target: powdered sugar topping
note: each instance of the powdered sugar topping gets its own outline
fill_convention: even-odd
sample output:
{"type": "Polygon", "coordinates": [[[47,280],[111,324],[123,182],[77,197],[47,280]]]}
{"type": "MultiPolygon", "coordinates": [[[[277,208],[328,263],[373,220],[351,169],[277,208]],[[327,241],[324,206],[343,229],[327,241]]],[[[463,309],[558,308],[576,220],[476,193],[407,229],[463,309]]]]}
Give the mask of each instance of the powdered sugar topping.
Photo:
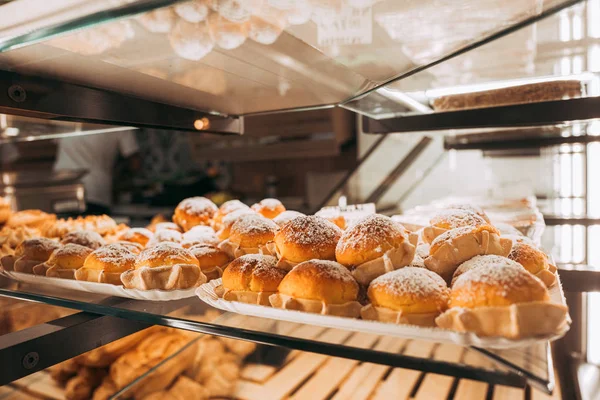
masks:
{"type": "Polygon", "coordinates": [[[109,245],[103,246],[94,251],[91,255],[100,261],[106,263],[121,265],[130,262],[134,262],[136,258],[136,255],[123,246],[119,244],[111,244],[109,245]]]}
{"type": "Polygon", "coordinates": [[[322,247],[335,245],[340,239],[342,232],[336,225],[320,217],[314,216],[300,216],[293,219],[285,225],[277,235],[278,237],[282,237],[284,243],[291,243],[312,246],[317,246],[322,247]]]}
{"type": "Polygon", "coordinates": [[[437,226],[449,229],[468,226],[478,226],[486,224],[486,222],[482,217],[471,211],[458,209],[448,209],[436,214],[430,221],[431,226],[437,226]]]}
{"type": "Polygon", "coordinates": [[[367,240],[382,240],[386,241],[387,239],[402,236],[406,242],[407,240],[405,227],[395,222],[391,218],[378,214],[373,214],[362,218],[355,224],[344,232],[336,248],[336,253],[344,253],[351,249],[355,251],[362,249],[364,247],[367,240]]]}
{"type": "Polygon", "coordinates": [[[106,243],[100,234],[94,231],[88,230],[77,230],[68,233],[63,236],[61,243],[66,244],[72,243],[91,248],[92,249],[96,249],[100,247],[106,243]]]}
{"type": "Polygon", "coordinates": [[[64,257],[77,257],[84,258],[88,256],[92,252],[91,248],[76,244],[70,243],[55,250],[51,258],[64,257]]]}
{"type": "Polygon", "coordinates": [[[478,256],[471,260],[468,260],[475,264],[475,266],[458,277],[453,286],[454,289],[467,288],[474,283],[480,283],[507,288],[524,285],[533,278],[520,264],[506,258],[498,256],[478,256]]]}
{"type": "Polygon", "coordinates": [[[153,233],[149,230],[145,228],[130,228],[122,234],[121,233],[120,239],[123,240],[130,240],[134,238],[139,235],[146,237],[147,239],[151,239],[153,237],[153,233]]]}
{"type": "Polygon", "coordinates": [[[358,285],[356,281],[349,270],[338,262],[326,260],[318,260],[315,259],[298,264],[294,267],[290,273],[291,274],[299,272],[306,269],[310,269],[316,281],[323,279],[328,279],[346,282],[352,282],[358,285]]]}
{"type": "Polygon", "coordinates": [[[219,212],[224,215],[230,214],[232,212],[241,209],[249,209],[249,207],[245,204],[238,200],[229,200],[221,205],[219,208],[219,212]]]}
{"type": "Polygon", "coordinates": [[[184,211],[186,214],[199,216],[202,215],[207,215],[211,216],[217,211],[217,207],[213,202],[208,199],[204,197],[192,197],[181,201],[177,207],[177,209],[184,211]]]}
{"type": "Polygon", "coordinates": [[[283,207],[283,204],[279,200],[272,198],[265,198],[255,205],[256,208],[262,208],[274,211],[281,207],[283,207]]]}
{"type": "Polygon", "coordinates": [[[190,260],[195,260],[194,255],[188,250],[175,246],[170,243],[161,243],[153,247],[147,248],[140,253],[137,259],[136,266],[142,266],[147,263],[159,259],[164,261],[166,265],[171,265],[175,263],[181,263],[186,264],[190,263],[190,260]]]}
{"type": "Polygon", "coordinates": [[[278,227],[274,222],[258,214],[247,214],[239,217],[232,226],[231,230],[236,232],[240,235],[246,235],[268,233],[270,232],[275,233],[278,227]]]}
{"type": "Polygon", "coordinates": [[[423,268],[415,267],[405,267],[385,274],[372,281],[370,285],[370,289],[383,289],[397,296],[411,296],[426,297],[440,294],[448,290],[445,282],[440,276],[433,272],[423,268]]]}
{"type": "Polygon", "coordinates": [[[273,220],[279,227],[283,227],[285,225],[289,222],[298,217],[305,216],[305,214],[296,211],[290,210],[288,210],[283,212],[274,218],[273,220]]]}

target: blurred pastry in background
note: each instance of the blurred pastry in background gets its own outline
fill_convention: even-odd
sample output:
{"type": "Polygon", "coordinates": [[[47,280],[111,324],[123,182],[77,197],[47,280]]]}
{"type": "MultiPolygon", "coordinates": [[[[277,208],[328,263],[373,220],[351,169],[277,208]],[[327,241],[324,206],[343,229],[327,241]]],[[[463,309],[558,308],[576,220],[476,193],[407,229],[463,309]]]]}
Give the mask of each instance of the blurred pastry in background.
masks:
{"type": "Polygon", "coordinates": [[[153,33],[167,33],[171,31],[177,19],[175,12],[172,7],[165,7],[145,13],[135,18],[144,28],[153,33]]]}
{"type": "Polygon", "coordinates": [[[55,250],[47,261],[33,267],[33,273],[37,275],[61,278],[66,279],[75,279],[75,270],[82,267],[88,255],[92,253],[93,249],[81,245],[69,243],[55,250]]]}
{"type": "Polygon", "coordinates": [[[164,242],[168,242],[176,244],[180,244],[183,239],[183,235],[178,231],[170,229],[159,229],[161,230],[156,230],[152,238],[147,242],[146,247],[152,247],[164,242]]]}
{"type": "Polygon", "coordinates": [[[486,220],[472,211],[457,209],[448,209],[440,212],[430,219],[430,225],[423,228],[422,235],[423,240],[427,243],[431,243],[435,238],[448,230],[462,227],[471,226],[475,227],[487,224],[486,220]]]}
{"type": "Polygon", "coordinates": [[[196,226],[191,229],[183,234],[181,243],[184,248],[188,248],[198,244],[205,245],[216,247],[221,242],[213,230],[213,229],[207,226],[196,226]]]}
{"type": "Polygon", "coordinates": [[[269,219],[273,219],[286,210],[283,204],[279,200],[270,198],[262,199],[259,203],[252,205],[251,209],[255,211],[265,217],[269,219]]]}
{"type": "Polygon", "coordinates": [[[197,61],[201,59],[211,52],[214,46],[214,40],[210,32],[206,22],[193,23],[180,19],[172,30],[169,35],[169,41],[175,53],[181,57],[188,60],[197,61]]]}
{"type": "Polygon", "coordinates": [[[32,238],[40,236],[39,230],[33,228],[29,228],[24,226],[23,226],[13,228],[9,227],[5,227],[0,230],[0,258],[5,256],[14,254],[14,252],[18,245],[26,239],[32,238]]]}
{"type": "Polygon", "coordinates": [[[121,234],[118,238],[119,241],[124,241],[137,243],[145,247],[149,241],[153,238],[154,234],[149,230],[145,228],[130,228],[121,234]]]}
{"type": "Polygon", "coordinates": [[[84,229],[72,231],[67,233],[62,237],[61,244],[65,245],[68,244],[75,244],[91,248],[93,250],[94,250],[106,244],[105,240],[104,240],[100,234],[94,231],[90,230],[82,230],[84,229]]]}
{"type": "Polygon", "coordinates": [[[240,216],[231,227],[229,238],[219,244],[219,248],[227,253],[233,258],[239,257],[245,254],[271,254],[270,250],[267,248],[267,244],[273,241],[275,234],[279,227],[271,220],[266,218],[259,214],[249,214],[240,216]]]}
{"type": "Polygon", "coordinates": [[[43,234],[45,233],[46,229],[56,221],[56,214],[49,214],[39,210],[24,210],[16,212],[11,215],[6,223],[6,227],[12,228],[19,227],[25,227],[37,229],[43,234]]]}
{"type": "Polygon", "coordinates": [[[10,217],[10,216],[12,212],[11,208],[10,203],[5,200],[5,199],[0,197],[0,225],[6,223],[10,217]]]}
{"type": "Polygon", "coordinates": [[[162,230],[173,230],[178,232],[182,232],[182,228],[174,222],[170,222],[166,221],[168,222],[159,222],[155,224],[154,224],[153,228],[155,228],[151,231],[156,232],[162,230]]]}
{"type": "Polygon", "coordinates": [[[175,210],[173,217],[173,221],[181,227],[184,231],[188,231],[193,227],[199,225],[210,225],[211,220],[218,209],[214,203],[205,197],[191,197],[193,198],[188,198],[179,203],[175,210]]]}
{"type": "Polygon", "coordinates": [[[211,246],[199,244],[193,246],[188,249],[197,259],[201,270],[207,278],[207,281],[220,278],[222,275],[225,268],[231,260],[228,254],[223,251],[211,246]]]}
{"type": "Polygon", "coordinates": [[[248,35],[248,28],[247,23],[241,23],[233,22],[225,18],[217,13],[209,15],[208,24],[211,35],[214,39],[216,44],[221,48],[228,50],[231,50],[241,46],[245,42],[248,35]]]}
{"type": "Polygon", "coordinates": [[[194,0],[181,3],[175,4],[174,10],[179,17],[191,23],[195,23],[203,21],[206,19],[209,13],[209,0],[194,0]]]}
{"type": "Polygon", "coordinates": [[[281,228],[289,222],[297,217],[304,216],[306,215],[304,214],[296,211],[290,210],[286,210],[274,218],[273,219],[274,222],[281,228]]]}
{"type": "Polygon", "coordinates": [[[5,270],[32,274],[35,266],[45,262],[49,259],[53,252],[60,247],[59,243],[50,239],[44,238],[33,238],[25,240],[18,245],[13,255],[6,256],[1,259],[2,266],[5,270]]]}
{"type": "Polygon", "coordinates": [[[249,208],[247,205],[238,200],[230,200],[223,203],[215,213],[211,224],[212,228],[217,231],[221,228],[224,217],[238,210],[248,210],[249,208]]]}

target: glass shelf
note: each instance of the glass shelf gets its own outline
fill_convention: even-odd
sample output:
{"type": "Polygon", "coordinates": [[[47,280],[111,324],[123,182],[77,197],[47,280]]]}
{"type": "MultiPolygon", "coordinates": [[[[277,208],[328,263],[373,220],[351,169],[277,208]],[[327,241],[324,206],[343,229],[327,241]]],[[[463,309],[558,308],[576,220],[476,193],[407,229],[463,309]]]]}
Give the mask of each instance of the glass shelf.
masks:
{"type": "Polygon", "coordinates": [[[59,291],[55,289],[20,284],[17,289],[0,288],[0,296],[22,299],[151,324],[163,325],[207,334],[245,340],[265,344],[385,365],[483,381],[490,383],[522,387],[528,383],[546,391],[551,391],[553,386],[553,371],[547,343],[512,351],[485,351],[474,348],[461,349],[460,361],[450,361],[432,356],[436,344],[430,343],[428,353],[413,353],[405,350],[411,348],[405,344],[411,341],[401,340],[402,346],[376,346],[377,342],[392,339],[382,336],[357,334],[353,332],[245,316],[231,313],[223,313],[210,323],[198,321],[210,307],[195,298],[166,302],[140,301],[72,291],[59,291]],[[493,358],[493,362],[472,362],[471,352],[477,352],[493,358]],[[356,335],[371,336],[371,344],[367,346],[361,341],[349,339],[356,335]]]}
{"type": "MultiPolygon", "coordinates": [[[[459,2],[446,0],[409,1],[377,0],[271,0],[263,2],[251,0],[220,1],[187,3],[172,0],[54,1],[42,7],[32,5],[33,0],[16,0],[0,6],[0,68],[20,74],[34,75],[117,92],[176,106],[230,115],[245,115],[277,110],[310,108],[347,102],[387,84],[540,19],[578,2],[573,0],[463,0],[459,2]]],[[[387,101],[397,102],[397,97],[381,93],[387,101]]],[[[416,102],[409,102],[402,107],[419,108],[416,102]]]]}

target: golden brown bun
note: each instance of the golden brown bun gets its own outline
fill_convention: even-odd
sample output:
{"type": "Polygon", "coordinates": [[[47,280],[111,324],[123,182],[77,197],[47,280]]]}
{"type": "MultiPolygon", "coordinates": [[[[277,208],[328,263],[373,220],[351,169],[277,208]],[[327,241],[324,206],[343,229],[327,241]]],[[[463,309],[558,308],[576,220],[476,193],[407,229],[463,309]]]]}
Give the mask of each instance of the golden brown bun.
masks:
{"type": "Polygon", "coordinates": [[[15,251],[15,256],[30,260],[37,260],[44,261],[48,260],[53,252],[60,247],[59,243],[53,240],[45,238],[34,238],[25,240],[19,245],[18,245],[15,251]]]}
{"type": "Polygon", "coordinates": [[[193,198],[188,198],[179,203],[175,210],[173,217],[173,222],[177,223],[185,231],[190,230],[193,226],[202,225],[209,225],[214,215],[218,209],[214,203],[205,197],[191,197],[193,198]]]}
{"type": "Polygon", "coordinates": [[[172,266],[178,264],[189,264],[199,266],[199,262],[190,251],[172,245],[168,243],[162,243],[150,248],[147,248],[140,253],[135,264],[135,269],[146,267],[151,268],[167,266],[172,266]]]}
{"type": "Polygon", "coordinates": [[[5,226],[0,231],[0,257],[9,255],[13,255],[16,248],[23,240],[41,236],[39,230],[31,228],[23,227],[10,228],[5,226]]]}
{"type": "Polygon", "coordinates": [[[470,204],[452,204],[445,207],[448,209],[455,209],[467,211],[474,213],[483,218],[488,224],[490,223],[490,219],[489,218],[482,208],[478,206],[470,204]]]}
{"type": "Polygon", "coordinates": [[[189,248],[189,252],[197,258],[199,265],[202,270],[209,270],[215,267],[225,267],[231,260],[229,256],[224,252],[216,248],[210,246],[204,245],[196,245],[189,248]]]}
{"type": "Polygon", "coordinates": [[[120,241],[124,241],[136,243],[140,244],[143,248],[147,245],[148,241],[152,239],[153,233],[149,230],[145,228],[131,228],[119,235],[118,240],[120,241]]]}
{"type": "Polygon", "coordinates": [[[295,263],[299,263],[313,259],[331,260],[335,260],[336,252],[336,246],[343,232],[334,224],[320,217],[314,216],[301,216],[295,218],[278,231],[274,238],[279,257],[295,263]]]}
{"type": "Polygon", "coordinates": [[[278,199],[267,198],[262,200],[258,203],[254,204],[251,208],[258,213],[269,219],[273,219],[286,210],[284,206],[278,199]]]}
{"type": "Polygon", "coordinates": [[[343,230],[346,229],[347,226],[345,218],[343,215],[338,215],[338,216],[326,218],[328,220],[333,223],[341,229],[343,230]]]}
{"type": "Polygon", "coordinates": [[[275,257],[271,256],[256,254],[248,254],[240,257],[231,262],[223,272],[222,283],[224,289],[231,291],[271,292],[275,292],[286,273],[284,270],[276,268],[277,261],[275,257]]]}
{"type": "Polygon", "coordinates": [[[449,297],[449,291],[445,282],[440,276],[424,268],[412,267],[404,267],[381,276],[372,281],[368,288],[367,295],[373,306],[386,308],[397,311],[401,311],[405,314],[439,313],[447,309],[449,297]]]}
{"type": "Polygon", "coordinates": [[[156,228],[156,225],[160,223],[170,222],[169,218],[168,218],[161,214],[157,214],[152,218],[150,223],[146,228],[153,232],[155,232],[156,228]]]}
{"type": "Polygon", "coordinates": [[[296,217],[305,216],[305,214],[296,211],[290,210],[286,210],[274,218],[273,217],[273,222],[274,222],[281,228],[287,224],[289,222],[296,218],[296,217]]]}
{"type": "Polygon", "coordinates": [[[363,218],[352,226],[345,230],[338,243],[335,252],[337,261],[347,267],[359,265],[383,256],[389,250],[402,247],[408,240],[403,227],[386,216],[375,214],[363,218]]]}
{"type": "Polygon", "coordinates": [[[106,244],[105,240],[104,240],[100,234],[94,231],[88,230],[77,230],[69,232],[62,237],[61,244],[65,245],[70,243],[88,247],[94,250],[106,244]]]}
{"type": "Polygon", "coordinates": [[[141,244],[133,242],[125,241],[118,241],[113,244],[118,244],[124,247],[128,250],[135,254],[140,254],[141,252],[144,248],[141,244]]]}
{"type": "Polygon", "coordinates": [[[222,204],[216,212],[213,217],[212,224],[213,228],[216,230],[220,229],[222,222],[223,218],[227,215],[237,210],[244,209],[250,209],[247,205],[238,200],[230,200],[222,204]]]}
{"type": "Polygon", "coordinates": [[[425,227],[423,230],[422,235],[425,242],[430,243],[438,236],[448,230],[463,227],[471,226],[475,227],[487,224],[486,220],[474,212],[468,210],[456,209],[447,209],[435,215],[430,221],[430,226],[425,227]]]}
{"type": "Polygon", "coordinates": [[[526,270],[535,275],[541,271],[549,269],[548,260],[546,254],[532,246],[523,242],[514,242],[510,253],[507,257],[522,265],[526,270]]]}
{"type": "Polygon", "coordinates": [[[46,236],[51,237],[61,238],[69,232],[77,230],[91,230],[96,232],[103,236],[111,234],[117,227],[116,222],[110,217],[106,215],[93,215],[91,216],[63,219],[56,220],[46,231],[46,236]]]}
{"type": "Polygon", "coordinates": [[[11,227],[16,227],[23,226],[38,229],[43,233],[56,221],[56,214],[49,214],[39,210],[22,210],[24,211],[19,211],[12,214],[6,223],[6,226],[11,227]]]}
{"type": "Polygon", "coordinates": [[[216,234],[219,239],[222,240],[228,239],[230,235],[231,228],[238,219],[244,215],[257,214],[256,212],[248,208],[249,209],[239,209],[234,211],[223,217],[221,222],[220,227],[216,234]]]}
{"type": "Polygon", "coordinates": [[[276,232],[278,228],[276,224],[272,221],[259,214],[248,214],[240,217],[232,226],[230,232],[229,241],[243,248],[255,248],[264,245],[273,240],[276,232]]]}
{"type": "Polygon", "coordinates": [[[341,304],[354,301],[358,299],[359,286],[346,267],[334,261],[318,260],[311,260],[299,264],[290,271],[281,282],[278,288],[279,293],[298,299],[316,300],[328,304],[341,304]]]}
{"type": "Polygon", "coordinates": [[[87,257],[93,250],[87,247],[74,244],[67,244],[55,250],[50,257],[48,261],[33,268],[34,273],[38,275],[57,276],[52,271],[56,269],[65,270],[74,270],[82,267],[87,257]],[[47,271],[51,271],[49,275],[47,271]]]}
{"type": "Polygon", "coordinates": [[[217,246],[220,242],[213,229],[207,226],[195,226],[190,230],[183,234],[182,241],[181,243],[184,248],[188,248],[198,244],[207,244],[213,246],[217,246]]]}
{"type": "Polygon", "coordinates": [[[168,229],[159,229],[161,230],[156,230],[152,238],[147,242],[146,247],[153,247],[161,243],[166,242],[174,243],[178,244],[182,242],[184,236],[179,232],[174,230],[168,229]]]}
{"type": "Polygon", "coordinates": [[[506,306],[522,303],[538,301],[546,302],[550,300],[549,294],[543,282],[517,264],[486,262],[481,265],[466,272],[456,279],[452,288],[450,303],[450,307],[476,308],[483,307],[506,306]]]}
{"type": "Polygon", "coordinates": [[[181,227],[175,223],[174,222],[170,222],[166,221],[168,222],[161,222],[154,224],[153,229],[154,227],[153,231],[155,232],[166,229],[169,230],[173,230],[181,233],[182,231],[181,227]]]}
{"type": "Polygon", "coordinates": [[[80,280],[121,285],[120,276],[121,273],[134,268],[136,259],[136,255],[124,247],[118,244],[111,244],[99,248],[91,253],[86,259],[82,268],[75,271],[75,279],[80,280]]]}
{"type": "Polygon", "coordinates": [[[519,264],[509,258],[497,255],[479,255],[481,256],[476,256],[460,264],[454,273],[452,278],[452,282],[451,286],[453,286],[457,279],[463,274],[471,270],[487,264],[500,265],[505,265],[520,266],[519,264]]]}

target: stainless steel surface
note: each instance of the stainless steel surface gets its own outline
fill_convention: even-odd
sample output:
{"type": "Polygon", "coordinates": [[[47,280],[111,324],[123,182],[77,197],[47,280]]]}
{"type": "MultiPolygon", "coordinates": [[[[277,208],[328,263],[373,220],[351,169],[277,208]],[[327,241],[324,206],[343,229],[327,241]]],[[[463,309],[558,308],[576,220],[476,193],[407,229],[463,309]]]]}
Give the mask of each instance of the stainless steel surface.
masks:
{"type": "Polygon", "coordinates": [[[71,358],[146,328],[151,325],[141,322],[82,312],[16,332],[0,336],[0,385],[3,385],[71,358]]]}
{"type": "Polygon", "coordinates": [[[5,187],[0,192],[6,200],[10,202],[13,210],[38,209],[51,213],[76,213],[85,211],[85,189],[83,183],[79,183],[56,185],[51,186],[25,187],[19,188],[5,187]]]}
{"type": "Polygon", "coordinates": [[[46,187],[50,186],[71,184],[79,182],[88,172],[87,170],[33,170],[35,171],[27,170],[28,171],[5,172],[1,172],[0,190],[7,187],[22,188],[32,188],[42,186],[46,187]]]}

